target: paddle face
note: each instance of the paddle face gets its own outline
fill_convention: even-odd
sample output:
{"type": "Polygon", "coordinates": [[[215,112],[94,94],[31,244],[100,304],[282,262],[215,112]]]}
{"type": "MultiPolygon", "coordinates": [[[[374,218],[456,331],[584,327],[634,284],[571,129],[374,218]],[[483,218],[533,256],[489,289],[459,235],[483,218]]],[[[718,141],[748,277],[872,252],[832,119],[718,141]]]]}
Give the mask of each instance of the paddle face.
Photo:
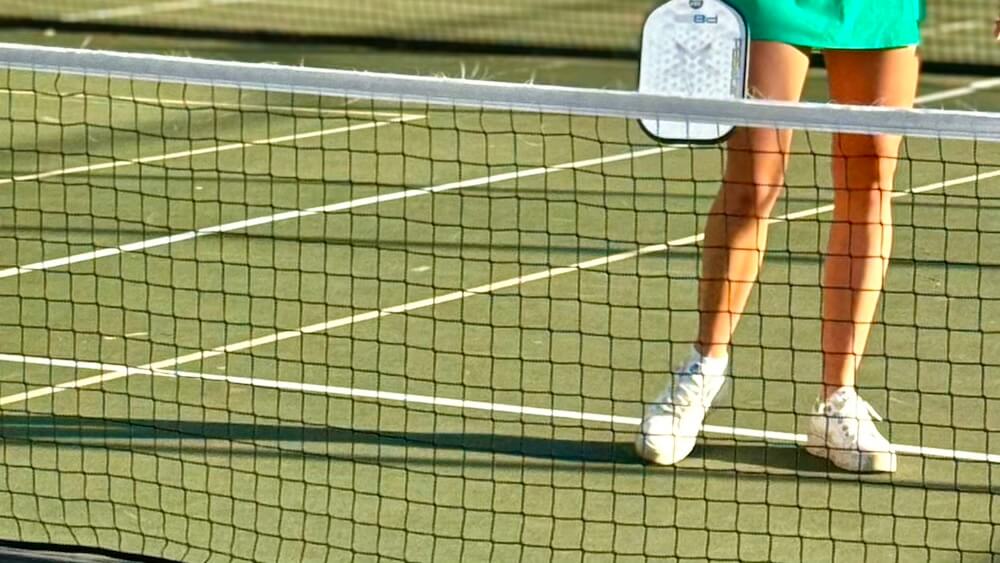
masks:
{"type": "MultiPolygon", "coordinates": [[[[749,32],[740,13],[721,0],[670,0],[652,12],[644,25],[640,66],[639,91],[678,97],[725,99],[746,98],[749,32]]],[[[733,126],[676,121],[640,120],[641,125],[654,138],[667,142],[696,143],[709,143],[721,141],[731,132],[733,126]]]]}

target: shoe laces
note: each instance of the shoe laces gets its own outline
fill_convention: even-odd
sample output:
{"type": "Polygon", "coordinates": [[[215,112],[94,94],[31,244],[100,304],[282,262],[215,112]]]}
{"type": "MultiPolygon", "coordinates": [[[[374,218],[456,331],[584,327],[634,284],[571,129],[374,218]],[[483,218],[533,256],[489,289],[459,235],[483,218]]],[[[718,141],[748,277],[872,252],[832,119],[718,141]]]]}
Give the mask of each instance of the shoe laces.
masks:
{"type": "Polygon", "coordinates": [[[668,405],[682,407],[697,405],[704,405],[706,401],[706,383],[701,362],[694,362],[684,367],[682,371],[676,375],[671,386],[658,402],[662,406],[668,405]]]}
{"type": "Polygon", "coordinates": [[[825,401],[824,412],[827,416],[834,415],[840,422],[845,432],[853,438],[864,429],[868,430],[874,427],[872,420],[882,421],[883,419],[875,409],[869,403],[859,396],[853,388],[844,388],[825,401]]]}

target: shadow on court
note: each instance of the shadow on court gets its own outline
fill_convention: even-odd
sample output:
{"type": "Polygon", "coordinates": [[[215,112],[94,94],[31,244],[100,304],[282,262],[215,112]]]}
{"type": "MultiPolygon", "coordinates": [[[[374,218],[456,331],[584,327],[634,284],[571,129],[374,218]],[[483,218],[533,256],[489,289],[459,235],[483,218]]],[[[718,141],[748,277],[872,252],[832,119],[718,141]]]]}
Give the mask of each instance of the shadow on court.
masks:
{"type": "MultiPolygon", "coordinates": [[[[413,466],[449,464],[476,467],[526,467],[543,465],[585,464],[588,472],[704,474],[736,473],[741,478],[773,480],[829,480],[861,482],[865,484],[978,493],[1000,494],[1000,486],[961,483],[954,479],[936,479],[918,473],[916,480],[898,475],[860,475],[842,471],[794,446],[745,442],[738,443],[713,440],[699,445],[685,462],[671,468],[646,465],[633,451],[631,432],[618,432],[613,440],[566,439],[481,433],[373,431],[296,424],[260,424],[236,422],[178,421],[132,418],[97,418],[9,413],[0,416],[0,442],[57,448],[63,447],[92,448],[123,451],[240,456],[298,456],[394,466],[413,466]],[[461,453],[450,457],[446,452],[461,453]]],[[[917,458],[903,457],[901,463],[920,463],[917,458]]]]}

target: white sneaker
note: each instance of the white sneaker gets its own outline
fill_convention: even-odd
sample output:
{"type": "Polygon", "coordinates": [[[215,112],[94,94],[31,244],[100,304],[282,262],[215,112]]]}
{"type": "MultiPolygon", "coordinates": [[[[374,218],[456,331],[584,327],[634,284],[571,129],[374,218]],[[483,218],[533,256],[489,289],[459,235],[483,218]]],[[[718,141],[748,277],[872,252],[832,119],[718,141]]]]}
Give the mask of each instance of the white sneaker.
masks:
{"type": "Polygon", "coordinates": [[[703,360],[692,360],[676,372],[667,389],[648,407],[635,443],[638,455],[655,464],[672,465],[686,458],[693,449],[708,408],[727,380],[724,374],[705,374],[703,360]]]}
{"type": "Polygon", "coordinates": [[[826,400],[818,400],[810,418],[806,449],[810,454],[827,459],[841,469],[857,472],[895,472],[897,464],[896,455],[891,444],[880,434],[873,421],[882,419],[869,403],[860,398],[853,387],[842,387],[826,400]]]}

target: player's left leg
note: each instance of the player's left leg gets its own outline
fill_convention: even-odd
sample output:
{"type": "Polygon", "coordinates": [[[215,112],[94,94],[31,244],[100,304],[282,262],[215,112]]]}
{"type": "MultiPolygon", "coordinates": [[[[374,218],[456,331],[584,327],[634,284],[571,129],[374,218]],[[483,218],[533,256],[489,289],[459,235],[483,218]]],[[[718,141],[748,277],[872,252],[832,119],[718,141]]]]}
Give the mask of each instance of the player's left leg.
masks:
{"type": "MultiPolygon", "coordinates": [[[[838,134],[833,139],[834,215],[824,267],[822,347],[824,357],[823,392],[810,428],[810,451],[826,457],[842,468],[859,471],[894,471],[897,462],[890,445],[878,432],[872,421],[874,411],[854,390],[856,372],[864,352],[883,286],[892,244],[892,219],[891,198],[901,138],[893,135],[838,134]]],[[[896,49],[861,51],[832,51],[826,53],[831,95],[836,103],[912,107],[918,82],[919,64],[914,47],[896,49]]]]}

